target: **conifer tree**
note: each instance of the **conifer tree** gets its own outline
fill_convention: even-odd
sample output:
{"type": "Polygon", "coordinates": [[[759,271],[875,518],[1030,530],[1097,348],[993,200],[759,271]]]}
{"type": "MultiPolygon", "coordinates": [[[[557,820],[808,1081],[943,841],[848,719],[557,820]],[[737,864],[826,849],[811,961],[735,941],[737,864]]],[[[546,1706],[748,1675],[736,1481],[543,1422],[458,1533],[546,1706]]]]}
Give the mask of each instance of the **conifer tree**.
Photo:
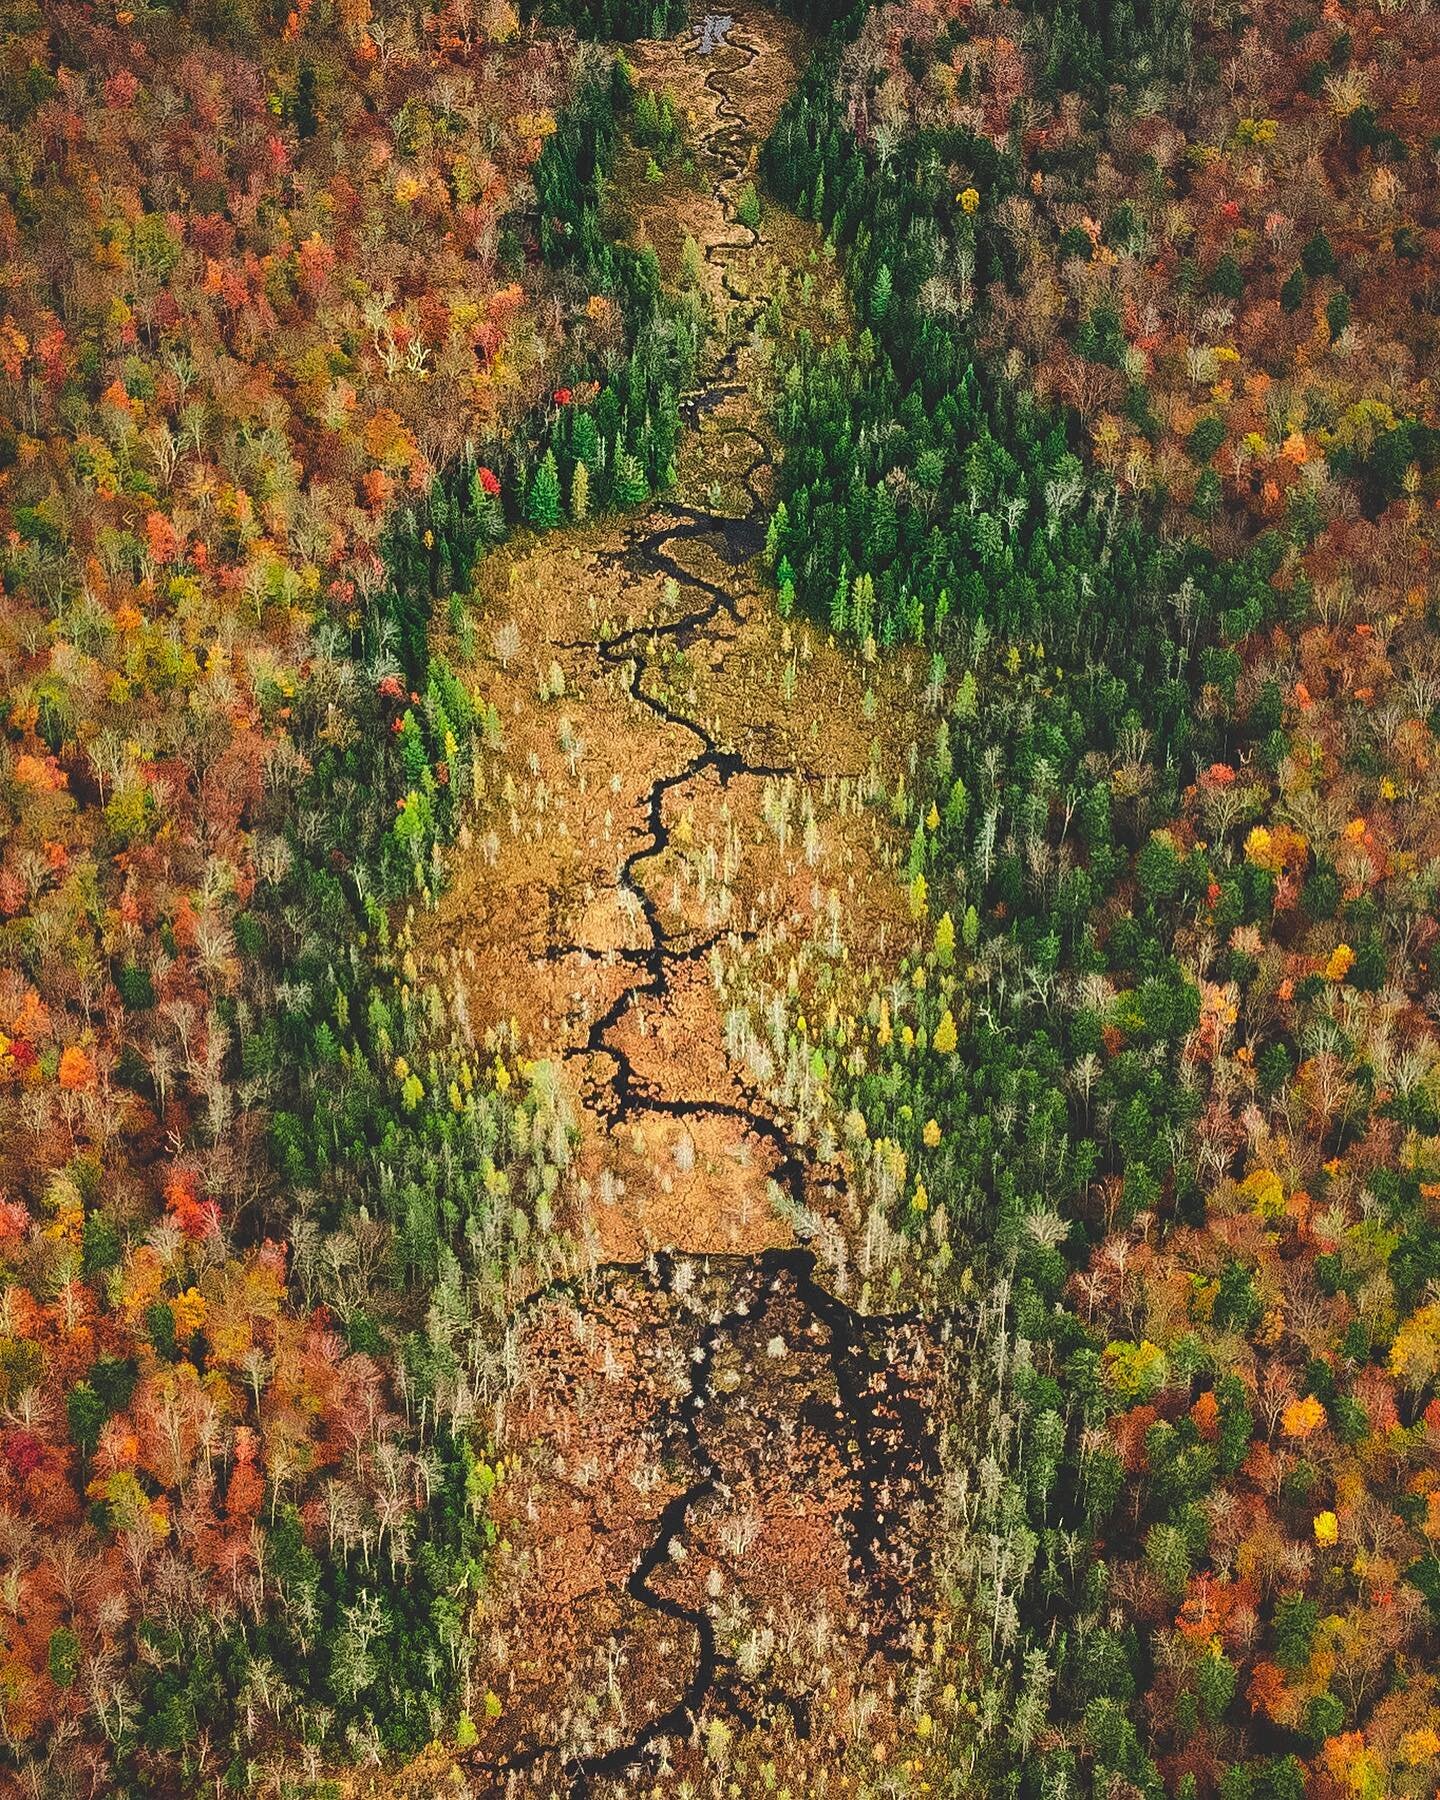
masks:
{"type": "Polygon", "coordinates": [[[600,438],[595,418],[590,412],[584,411],[575,416],[572,432],[572,448],[576,458],[592,470],[598,465],[600,456],[600,438]]]}
{"type": "Polygon", "coordinates": [[[912,835],[907,864],[908,872],[912,877],[922,873],[927,859],[927,842],[924,822],[922,818],[917,817],[912,835]]]}
{"type": "Polygon", "coordinates": [[[849,595],[849,582],[843,567],[832,598],[830,613],[830,628],[838,635],[844,632],[848,623],[849,611],[848,603],[849,595]]]}
{"type": "Polygon", "coordinates": [[[589,474],[586,463],[582,460],[576,463],[571,479],[570,502],[570,517],[575,524],[583,524],[587,518],[590,510],[590,485],[589,474]]]}
{"type": "Polygon", "coordinates": [[[872,635],[875,605],[875,586],[873,576],[867,573],[855,579],[851,611],[851,623],[856,637],[862,644],[872,635]]]}
{"type": "Polygon", "coordinates": [[[617,505],[626,507],[639,505],[649,497],[649,492],[640,463],[637,457],[627,450],[619,450],[616,457],[614,485],[614,498],[617,505]]]}
{"type": "Polygon", "coordinates": [[[531,481],[526,504],[527,521],[538,530],[550,529],[561,523],[561,507],[558,471],[553,450],[547,450],[531,481]]]}
{"type": "Polygon", "coordinates": [[[766,557],[774,562],[789,525],[789,517],[785,502],[781,500],[773,513],[767,529],[765,544],[766,557]]]}

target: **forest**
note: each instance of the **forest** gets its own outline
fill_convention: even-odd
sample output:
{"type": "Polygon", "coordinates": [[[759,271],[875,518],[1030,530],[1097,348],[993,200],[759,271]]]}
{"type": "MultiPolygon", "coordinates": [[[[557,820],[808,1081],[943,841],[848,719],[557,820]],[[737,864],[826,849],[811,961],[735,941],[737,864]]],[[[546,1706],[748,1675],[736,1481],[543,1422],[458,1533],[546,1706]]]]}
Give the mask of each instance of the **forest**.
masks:
{"type": "Polygon", "coordinates": [[[1016,1800],[1418,1800],[1440,1786],[1440,596],[1439,22],[1424,0],[1115,0],[789,0],[712,16],[668,0],[16,0],[0,37],[0,1795],[39,1796],[1014,1796],[1016,1800]]]}

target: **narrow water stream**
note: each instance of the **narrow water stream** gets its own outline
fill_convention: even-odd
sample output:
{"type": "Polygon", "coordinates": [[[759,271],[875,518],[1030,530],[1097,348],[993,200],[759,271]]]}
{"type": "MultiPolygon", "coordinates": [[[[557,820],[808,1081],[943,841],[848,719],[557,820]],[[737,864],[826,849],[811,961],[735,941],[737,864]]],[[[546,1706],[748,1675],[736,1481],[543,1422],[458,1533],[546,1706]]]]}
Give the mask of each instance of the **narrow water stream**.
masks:
{"type": "MultiPolygon", "coordinates": [[[[612,1779],[657,1764],[667,1741],[690,1739],[704,1712],[724,1711],[744,1722],[784,1711],[797,1738],[807,1738],[813,1725],[807,1703],[764,1681],[747,1683],[718,1644],[712,1610],[675,1599],[655,1583],[686,1536],[693,1510],[725,1488],[726,1472],[712,1447],[716,1425],[733,1399],[711,1382],[717,1356],[782,1302],[822,1348],[836,1398],[822,1425],[848,1478],[844,1520],[852,1586],[864,1596],[869,1646],[879,1656],[897,1655],[904,1629],[903,1560],[890,1552],[897,1492],[924,1489],[936,1468],[931,1420],[906,1379],[902,1363],[935,1329],[912,1314],[861,1314],[826,1288],[811,1249],[795,1244],[746,1254],[661,1255],[644,1262],[603,1263],[585,1283],[556,1283],[532,1298],[536,1304],[565,1288],[579,1307],[608,1283],[648,1283],[668,1295],[686,1259],[727,1284],[728,1304],[701,1328],[689,1356],[688,1387],[670,1406],[669,1434],[682,1448],[692,1476],[660,1511],[624,1585],[630,1601],[679,1627],[672,1701],[602,1752],[568,1756],[561,1742],[532,1741],[478,1767],[510,1793],[527,1793],[527,1772],[557,1774],[573,1798],[590,1795],[612,1779]]],[[[799,1215],[811,1204],[818,1181],[844,1189],[839,1165],[819,1167],[740,1066],[729,1069],[738,1100],[698,1097],[637,1070],[616,1032],[636,1002],[664,1005],[677,969],[707,955],[715,939],[668,927],[644,874],[671,846],[667,807],[693,783],[819,779],[800,765],[754,763],[646,684],[665,650],[721,650],[743,620],[739,574],[762,547],[767,513],[758,482],[771,463],[772,447],[751,427],[714,423],[726,400],[749,391],[742,360],[764,304],[735,280],[732,263],[758,239],[734,214],[756,133],[735,97],[738,79],[762,51],[746,34],[742,15],[715,47],[703,85],[714,95],[716,123],[702,141],[703,158],[729,230],[706,250],[720,277],[731,347],[715,361],[706,385],[684,401],[691,430],[748,437],[754,452],[738,480],[750,504],[741,516],[661,500],[640,532],[606,557],[622,583],[669,578],[688,607],[667,622],[648,622],[565,648],[621,675],[633,700],[664,726],[690,735],[697,747],[680,767],[656,775],[647,792],[643,835],[625,857],[617,881],[643,925],[643,943],[612,952],[630,976],[567,1054],[587,1067],[586,1109],[609,1131],[650,1113],[680,1120],[719,1115],[742,1130],[768,1157],[768,1173],[799,1215]],[[734,590],[687,569],[678,548],[699,538],[737,575],[734,590]]],[[[576,954],[581,946],[556,942],[544,952],[553,961],[576,954]]],[[[685,48],[698,62],[699,35],[685,48]]]]}

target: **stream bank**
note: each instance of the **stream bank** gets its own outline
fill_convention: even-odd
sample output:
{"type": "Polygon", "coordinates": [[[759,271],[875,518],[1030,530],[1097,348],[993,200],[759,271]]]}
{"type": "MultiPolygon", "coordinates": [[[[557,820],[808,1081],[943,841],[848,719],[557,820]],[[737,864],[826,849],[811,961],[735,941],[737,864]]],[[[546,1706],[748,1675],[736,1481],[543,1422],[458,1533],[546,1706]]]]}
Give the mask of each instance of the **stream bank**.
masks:
{"type": "Polygon", "coordinates": [[[933,1327],[874,1303],[863,1278],[862,1229],[820,1077],[790,1096],[747,1021],[768,1003],[858,1007],[914,934],[895,872],[904,845],[874,797],[902,777],[917,710],[918,671],[903,659],[868,670],[807,624],[779,620],[760,564],[775,449],[764,397],[774,372],[761,317],[780,286],[821,331],[844,319],[839,284],[808,225],[769,213],[758,231],[735,216],[756,156],[806,50],[795,29],[760,10],[743,13],[703,60],[698,38],[634,48],[636,74],[691,108],[697,180],[635,195],[636,228],[674,275],[687,233],[700,248],[715,331],[702,387],[687,399],[677,487],[640,515],[515,540],[481,569],[479,616],[496,652],[476,674],[504,721],[505,753],[447,894],[418,930],[426,967],[461,985],[477,1033],[515,1019],[526,1054],[552,1063],[576,1127],[558,1232],[563,1272],[516,1296],[498,1438],[512,1472],[494,1506],[501,1533],[475,1677],[488,1717],[467,1766],[486,1792],[590,1795],[752,1767],[781,1772],[795,1792],[864,1792],[847,1771],[881,1765],[905,1736],[903,1673],[925,1597],[936,1365],[933,1327]]]}

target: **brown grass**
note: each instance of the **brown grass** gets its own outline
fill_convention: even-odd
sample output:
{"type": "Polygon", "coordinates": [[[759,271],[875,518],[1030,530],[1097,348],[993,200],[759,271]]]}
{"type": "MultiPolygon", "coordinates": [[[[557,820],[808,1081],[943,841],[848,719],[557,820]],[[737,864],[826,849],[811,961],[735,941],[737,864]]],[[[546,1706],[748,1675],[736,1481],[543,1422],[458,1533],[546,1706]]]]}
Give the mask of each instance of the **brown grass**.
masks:
{"type": "MultiPolygon", "coordinates": [[[[688,582],[675,595],[634,553],[640,538],[675,515],[662,500],[645,516],[515,540],[485,561],[476,598],[482,647],[513,620],[523,647],[508,669],[487,655],[469,674],[503,718],[505,739],[447,893],[417,928],[419,957],[464,983],[476,1031],[515,1018],[527,1053],[560,1069],[580,1130],[559,1226],[601,1262],[639,1263],[656,1251],[739,1259],[791,1240],[770,1200],[774,1145],[710,1105],[771,1109],[726,1048],[726,1011],[735,994],[798,991],[802,1004],[856,1011],[914,936],[894,868],[904,846],[884,813],[862,799],[875,775],[894,786],[913,732],[915,665],[898,658],[870,670],[808,624],[781,621],[760,568],[730,566],[717,543],[691,539],[670,548],[688,575],[723,586],[733,603],[685,647],[643,637],[644,691],[706,728],[721,747],[786,774],[721,780],[708,769],[666,793],[670,847],[635,870],[674,950],[713,938],[714,956],[668,961],[664,995],[636,994],[607,1037],[646,1092],[684,1111],[639,1110],[613,1121],[615,1057],[585,1049],[592,1022],[647,976],[632,956],[652,944],[647,922],[619,878],[625,858],[647,841],[651,784],[686,767],[700,746],[694,733],[656,718],[594,646],[620,629],[662,627],[705,601],[688,582]],[[563,697],[539,698],[553,663],[565,673],[563,697]]],[[[486,1767],[542,1743],[557,1751],[517,1779],[517,1794],[564,1792],[556,1755],[628,1735],[674,1702],[695,1661],[691,1631],[632,1600],[624,1584],[669,1499],[697,1478],[676,1414],[703,1322],[727,1311],[755,1280],[753,1264],[728,1260],[678,1294],[633,1271],[535,1309],[517,1327],[518,1384],[504,1413],[501,1448],[512,1466],[496,1513],[501,1535],[474,1683],[502,1701],[477,1754],[486,1767]]],[[[761,1757],[798,1793],[860,1791],[842,1771],[882,1756],[900,1727],[891,1664],[874,1653],[872,1603],[851,1570],[845,1515],[856,1496],[826,1336],[791,1294],[775,1297],[763,1324],[738,1323],[717,1354],[701,1427],[723,1480],[690,1514],[656,1589],[713,1617],[726,1663],[692,1742],[674,1742],[657,1794],[722,1763],[751,1769],[734,1791],[751,1793],[761,1757]],[[868,1688],[877,1710],[864,1733],[852,1731],[851,1701],[868,1688]],[[808,1709],[812,1736],[798,1740],[781,1695],[808,1709]]],[[[762,405],[770,353],[709,271],[717,344],[738,343],[732,380],[741,389],[685,437],[674,505],[748,507],[741,476],[770,436],[762,405]]],[[[728,170],[701,158],[701,189],[641,182],[626,189],[637,224],[673,275],[687,231],[703,247],[739,237],[709,187],[728,170]]],[[[770,209],[759,246],[725,254],[730,285],[764,297],[782,269],[815,277],[807,322],[834,329],[833,279],[810,226],[770,209]]],[[[791,84],[803,47],[797,32],[764,14],[735,28],[763,52],[731,88],[758,143],[791,84]]],[[[635,69],[692,108],[697,139],[711,127],[714,97],[676,45],[642,45],[635,69]]],[[[832,1161],[807,1179],[807,1203],[849,1234],[842,1171],[832,1161]]],[[[924,1513],[914,1506],[894,1531],[913,1554],[924,1513]]]]}

